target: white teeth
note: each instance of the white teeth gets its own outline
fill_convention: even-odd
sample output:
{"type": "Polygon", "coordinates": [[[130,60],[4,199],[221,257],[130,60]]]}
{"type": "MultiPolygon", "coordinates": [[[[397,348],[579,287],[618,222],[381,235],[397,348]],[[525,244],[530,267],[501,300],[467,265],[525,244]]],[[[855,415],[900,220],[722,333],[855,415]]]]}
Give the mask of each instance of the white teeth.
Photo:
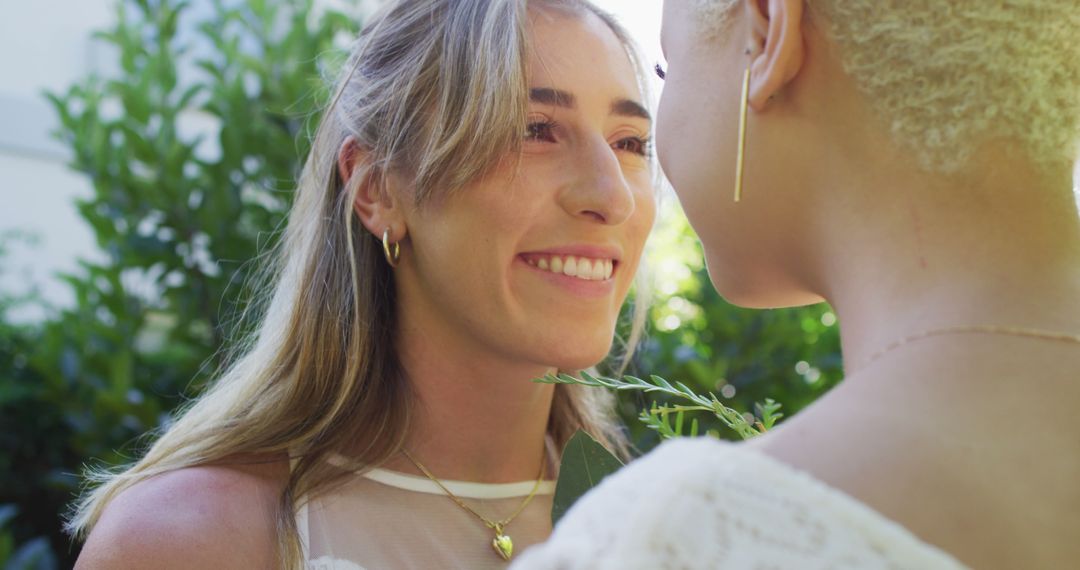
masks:
{"type": "Polygon", "coordinates": [[[573,277],[577,277],[577,259],[572,256],[568,256],[564,263],[563,270],[563,274],[573,277]]]}
{"type": "Polygon", "coordinates": [[[526,260],[528,264],[543,270],[585,280],[601,281],[610,279],[613,274],[614,264],[612,259],[591,259],[572,256],[553,256],[549,258],[532,258],[526,260]]]}
{"type": "Polygon", "coordinates": [[[605,278],[606,268],[606,262],[601,260],[597,260],[593,265],[591,276],[592,280],[601,280],[605,278]]]}
{"type": "Polygon", "coordinates": [[[584,279],[592,279],[592,263],[587,259],[580,258],[578,261],[577,276],[584,279]]]}

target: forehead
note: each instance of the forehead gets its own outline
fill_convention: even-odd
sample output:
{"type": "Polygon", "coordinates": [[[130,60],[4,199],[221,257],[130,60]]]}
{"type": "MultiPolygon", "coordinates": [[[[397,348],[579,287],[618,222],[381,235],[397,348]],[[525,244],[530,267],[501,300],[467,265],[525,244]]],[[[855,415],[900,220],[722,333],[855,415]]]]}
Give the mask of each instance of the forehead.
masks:
{"type": "Polygon", "coordinates": [[[534,9],[530,11],[529,24],[530,51],[528,55],[528,70],[530,85],[560,87],[575,91],[591,87],[626,98],[639,99],[638,78],[626,48],[609,26],[597,16],[586,10],[576,13],[546,9],[534,9]]]}

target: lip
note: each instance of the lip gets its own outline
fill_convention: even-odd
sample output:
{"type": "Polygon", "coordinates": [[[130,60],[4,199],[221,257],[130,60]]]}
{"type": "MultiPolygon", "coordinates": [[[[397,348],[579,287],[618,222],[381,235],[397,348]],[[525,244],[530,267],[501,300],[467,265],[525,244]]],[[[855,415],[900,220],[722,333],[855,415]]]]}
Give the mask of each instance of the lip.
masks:
{"type": "Polygon", "coordinates": [[[621,251],[614,247],[583,244],[572,244],[519,253],[516,257],[515,263],[534,273],[540,278],[576,296],[587,298],[601,298],[609,296],[615,289],[615,281],[621,262],[621,251]],[[614,270],[611,278],[601,281],[585,280],[541,269],[529,264],[526,260],[531,256],[557,256],[566,256],[585,257],[595,259],[612,259],[614,264],[614,270]]]}
{"type": "Polygon", "coordinates": [[[554,255],[584,257],[595,259],[612,259],[617,266],[621,260],[622,251],[617,247],[583,244],[569,244],[571,245],[558,246],[546,249],[529,251],[520,253],[518,257],[539,256],[545,255],[550,256],[554,255]]]}

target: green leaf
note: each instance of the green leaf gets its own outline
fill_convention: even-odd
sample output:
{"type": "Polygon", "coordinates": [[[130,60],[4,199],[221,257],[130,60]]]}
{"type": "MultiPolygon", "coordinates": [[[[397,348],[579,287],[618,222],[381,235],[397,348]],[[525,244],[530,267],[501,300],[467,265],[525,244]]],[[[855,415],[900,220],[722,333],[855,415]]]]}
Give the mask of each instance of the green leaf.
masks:
{"type": "Polygon", "coordinates": [[[782,418],[784,414],[779,412],[782,406],[778,403],[771,399],[766,399],[764,403],[755,403],[755,410],[757,415],[761,420],[762,424],[766,430],[773,428],[776,422],[782,418]]]}
{"type": "Polygon", "coordinates": [[[578,430],[567,444],[564,450],[553,502],[552,515],[552,524],[556,524],[578,499],[608,476],[623,467],[623,463],[614,455],[593,438],[582,430],[578,430]]]}
{"type": "Polygon", "coordinates": [[[653,375],[649,377],[651,378],[655,384],[663,388],[668,391],[673,391],[675,390],[669,382],[665,379],[657,375],[653,375]]]}

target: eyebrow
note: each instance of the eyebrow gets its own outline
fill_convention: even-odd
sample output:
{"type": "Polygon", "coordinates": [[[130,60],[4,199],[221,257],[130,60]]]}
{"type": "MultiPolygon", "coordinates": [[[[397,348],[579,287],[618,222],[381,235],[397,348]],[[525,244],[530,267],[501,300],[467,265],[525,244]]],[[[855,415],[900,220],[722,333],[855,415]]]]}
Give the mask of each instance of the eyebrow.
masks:
{"type": "Polygon", "coordinates": [[[621,99],[612,103],[611,108],[612,113],[620,116],[640,118],[651,121],[652,119],[650,114],[644,106],[635,101],[627,99],[621,99]]]}
{"type": "Polygon", "coordinates": [[[530,101],[536,103],[568,108],[574,108],[576,105],[576,98],[570,93],[561,90],[550,88],[532,88],[530,91],[530,101]]]}
{"type": "MultiPolygon", "coordinates": [[[[530,93],[530,101],[536,103],[571,109],[576,106],[576,99],[574,95],[562,90],[551,88],[531,88],[530,93]]],[[[639,118],[652,121],[651,115],[645,107],[638,102],[628,99],[619,99],[612,102],[610,109],[611,113],[619,116],[639,118]]]]}

